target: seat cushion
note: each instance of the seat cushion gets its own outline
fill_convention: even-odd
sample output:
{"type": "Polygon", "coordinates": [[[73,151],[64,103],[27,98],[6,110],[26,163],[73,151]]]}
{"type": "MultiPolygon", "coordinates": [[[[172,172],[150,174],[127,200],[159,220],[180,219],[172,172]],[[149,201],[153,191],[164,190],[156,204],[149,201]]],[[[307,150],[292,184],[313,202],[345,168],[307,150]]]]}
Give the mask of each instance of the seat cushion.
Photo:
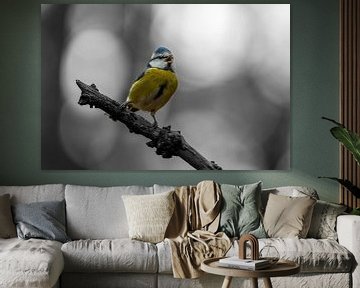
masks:
{"type": "MultiPolygon", "coordinates": [[[[275,247],[279,253],[281,259],[285,259],[293,261],[301,265],[301,273],[323,273],[332,272],[336,273],[345,272],[343,273],[350,272],[354,264],[353,255],[344,247],[334,240],[326,239],[317,239],[279,238],[269,238],[265,239],[259,239],[259,247],[260,251],[265,245],[270,245],[275,247]]],[[[171,258],[171,249],[166,241],[157,244],[159,267],[159,273],[164,274],[172,273],[171,258]]],[[[238,243],[236,240],[227,254],[227,256],[233,256],[238,255],[238,243]]],[[[247,254],[250,256],[250,249],[247,254]]]]}
{"type": "Polygon", "coordinates": [[[63,245],[61,249],[63,253],[65,262],[65,272],[121,272],[144,273],[156,273],[158,267],[157,262],[157,253],[155,244],[124,238],[120,239],[88,240],[81,240],[68,242],[63,245]]]}
{"type": "Polygon", "coordinates": [[[350,272],[353,266],[354,260],[353,255],[343,246],[342,246],[336,241],[328,239],[281,239],[268,239],[264,240],[264,245],[270,245],[275,247],[278,251],[280,255],[280,258],[291,260],[296,262],[301,265],[301,271],[303,272],[307,271],[315,273],[316,272],[350,272]]]}
{"type": "Polygon", "coordinates": [[[93,272],[91,273],[63,273],[61,276],[61,288],[158,288],[157,281],[157,274],[142,273],[144,274],[136,273],[97,273],[93,272]]]}
{"type": "Polygon", "coordinates": [[[171,248],[169,242],[170,241],[163,241],[161,242],[156,244],[158,253],[157,252],[159,266],[158,271],[161,274],[172,274],[171,252],[171,248]]]}
{"type": "MultiPolygon", "coordinates": [[[[278,252],[281,259],[285,259],[293,261],[297,263],[301,266],[301,273],[317,273],[317,272],[321,273],[334,272],[338,273],[343,272],[350,272],[354,264],[354,259],[352,254],[343,246],[342,246],[336,241],[328,239],[315,239],[309,238],[305,239],[293,238],[269,238],[265,239],[259,239],[259,251],[266,245],[275,247],[278,252]]],[[[235,242],[233,246],[229,251],[227,255],[232,256],[236,255],[238,248],[237,242],[235,242]]]]}
{"type": "Polygon", "coordinates": [[[16,238],[9,239],[0,239],[0,287],[25,287],[29,288],[34,287],[50,287],[54,286],[63,270],[64,264],[64,260],[61,251],[61,243],[54,241],[36,239],[24,240],[16,238]]]}

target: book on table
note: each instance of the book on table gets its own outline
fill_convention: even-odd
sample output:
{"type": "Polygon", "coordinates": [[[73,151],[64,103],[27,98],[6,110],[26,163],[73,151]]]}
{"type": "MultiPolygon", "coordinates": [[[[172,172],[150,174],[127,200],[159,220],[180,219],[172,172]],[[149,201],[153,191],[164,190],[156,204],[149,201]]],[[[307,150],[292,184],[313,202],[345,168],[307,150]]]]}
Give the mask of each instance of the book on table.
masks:
{"type": "Polygon", "coordinates": [[[265,259],[254,260],[250,259],[241,259],[237,256],[232,256],[234,257],[223,258],[219,260],[219,266],[231,268],[243,269],[252,270],[256,270],[263,269],[267,268],[271,266],[271,262],[269,260],[265,259]]]}

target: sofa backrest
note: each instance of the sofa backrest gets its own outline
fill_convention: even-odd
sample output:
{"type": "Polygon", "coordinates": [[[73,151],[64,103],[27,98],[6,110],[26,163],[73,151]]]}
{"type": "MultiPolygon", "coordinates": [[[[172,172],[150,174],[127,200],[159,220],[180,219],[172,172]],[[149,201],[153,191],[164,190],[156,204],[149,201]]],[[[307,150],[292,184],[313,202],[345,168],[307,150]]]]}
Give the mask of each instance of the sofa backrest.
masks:
{"type": "Polygon", "coordinates": [[[65,185],[61,184],[44,184],[46,185],[22,186],[0,186],[0,195],[10,194],[11,198],[11,204],[23,203],[27,203],[47,201],[59,201],[64,200],[65,195],[64,190],[65,192],[65,185]]]}
{"type": "Polygon", "coordinates": [[[66,209],[67,221],[67,230],[68,236],[72,239],[103,239],[128,238],[128,227],[125,209],[122,198],[123,195],[136,195],[153,194],[153,187],[134,186],[101,187],[70,185],[66,185],[65,190],[66,209]]]}
{"type": "Polygon", "coordinates": [[[176,186],[172,186],[162,185],[154,184],[153,188],[154,192],[154,194],[156,194],[168,192],[173,190],[177,187],[176,186]]]}
{"type": "MultiPolygon", "coordinates": [[[[269,196],[270,193],[278,195],[296,197],[300,197],[309,196],[315,198],[315,199],[319,199],[319,197],[315,189],[309,187],[299,186],[284,186],[282,187],[278,187],[262,189],[261,194],[261,209],[265,209],[269,196]]],[[[176,186],[172,186],[160,185],[156,184],[152,187],[154,187],[154,194],[167,192],[172,190],[176,188],[176,186]]]]}
{"type": "MultiPolygon", "coordinates": [[[[126,186],[104,187],[87,186],[54,184],[48,184],[44,185],[24,186],[0,186],[0,195],[7,194],[11,194],[11,204],[47,201],[60,201],[65,199],[66,203],[67,233],[71,239],[103,239],[128,238],[128,227],[125,209],[122,198],[123,195],[142,195],[155,194],[169,191],[175,188],[174,186],[153,185],[153,187],[135,186],[126,186]]],[[[264,212],[268,199],[270,193],[287,196],[298,197],[310,196],[319,199],[317,192],[311,188],[299,186],[282,187],[263,189],[261,195],[262,210],[264,212]]]]}

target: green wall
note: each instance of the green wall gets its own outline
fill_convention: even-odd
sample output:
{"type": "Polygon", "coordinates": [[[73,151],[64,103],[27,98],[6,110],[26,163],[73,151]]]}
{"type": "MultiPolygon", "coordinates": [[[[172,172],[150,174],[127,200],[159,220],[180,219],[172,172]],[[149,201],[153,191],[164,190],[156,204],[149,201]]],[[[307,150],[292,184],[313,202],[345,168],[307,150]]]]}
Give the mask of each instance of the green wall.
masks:
{"type": "MultiPolygon", "coordinates": [[[[338,185],[328,180],[316,179],[318,175],[337,176],[339,167],[338,160],[338,147],[336,141],[332,139],[328,131],[331,125],[321,119],[321,115],[338,119],[338,0],[252,1],[229,1],[236,3],[291,3],[291,171],[228,171],[216,172],[194,171],[118,172],[94,171],[42,171],[40,166],[41,160],[41,117],[40,24],[40,1],[19,1],[15,0],[2,2],[0,12],[1,42],[0,66],[1,68],[0,85],[0,185],[23,185],[45,183],[66,183],[103,186],[141,184],[150,186],[154,183],[175,185],[192,184],[204,179],[213,179],[221,183],[242,184],[262,180],[265,187],[285,185],[308,185],[317,189],[322,199],[334,202],[338,201],[338,185]]],[[[65,1],[69,3],[90,3],[93,1],[65,1]]],[[[116,3],[116,1],[103,1],[93,3],[116,3]]],[[[207,4],[212,1],[200,1],[207,4]]]]}

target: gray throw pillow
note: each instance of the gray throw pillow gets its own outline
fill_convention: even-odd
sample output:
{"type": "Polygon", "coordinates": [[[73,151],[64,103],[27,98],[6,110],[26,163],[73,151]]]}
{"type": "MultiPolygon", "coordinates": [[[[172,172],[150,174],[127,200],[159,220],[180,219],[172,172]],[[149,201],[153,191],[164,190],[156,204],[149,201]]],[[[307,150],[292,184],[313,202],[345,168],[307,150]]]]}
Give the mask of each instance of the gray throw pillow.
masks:
{"type": "Polygon", "coordinates": [[[36,238],[59,241],[64,243],[70,240],[65,231],[65,201],[49,201],[47,202],[37,202],[26,204],[15,204],[13,207],[13,214],[17,229],[18,237],[24,239],[36,238]]]}
{"type": "Polygon", "coordinates": [[[258,238],[266,238],[266,234],[262,224],[260,213],[261,181],[256,183],[242,186],[223,184],[221,186],[222,198],[223,196],[222,207],[220,217],[219,231],[225,232],[230,237],[239,237],[244,234],[252,234],[258,238]]]}
{"type": "Polygon", "coordinates": [[[345,212],[347,208],[346,206],[333,203],[326,202],[324,201],[318,200],[315,205],[312,217],[310,228],[308,234],[308,238],[323,239],[328,239],[337,240],[336,221],[337,217],[345,212]]]}

